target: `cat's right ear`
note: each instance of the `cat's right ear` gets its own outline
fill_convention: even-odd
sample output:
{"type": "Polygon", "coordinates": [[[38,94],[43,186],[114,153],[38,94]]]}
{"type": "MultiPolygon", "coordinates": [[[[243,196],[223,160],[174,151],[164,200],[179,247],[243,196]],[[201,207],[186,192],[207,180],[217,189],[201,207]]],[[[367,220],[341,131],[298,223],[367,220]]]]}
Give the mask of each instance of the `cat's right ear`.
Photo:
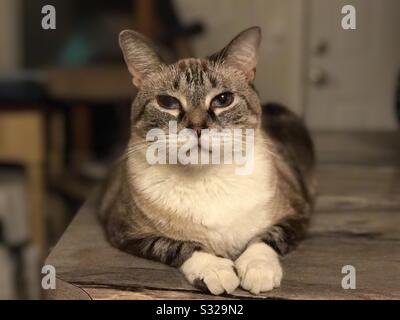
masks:
{"type": "Polygon", "coordinates": [[[132,81],[136,87],[140,88],[143,81],[148,75],[159,70],[161,65],[161,61],[159,57],[148,40],[141,34],[131,30],[123,30],[119,36],[119,43],[121,48],[129,71],[133,77],[132,81]]]}

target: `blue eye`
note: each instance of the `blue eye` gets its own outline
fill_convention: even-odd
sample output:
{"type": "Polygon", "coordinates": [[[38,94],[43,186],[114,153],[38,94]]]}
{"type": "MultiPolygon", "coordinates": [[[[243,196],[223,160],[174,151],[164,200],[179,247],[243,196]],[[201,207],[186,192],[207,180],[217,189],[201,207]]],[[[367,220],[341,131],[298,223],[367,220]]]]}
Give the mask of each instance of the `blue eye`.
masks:
{"type": "Polygon", "coordinates": [[[179,101],[179,100],[174,97],[167,95],[158,95],[156,98],[157,102],[159,106],[165,109],[173,110],[176,109],[180,109],[181,105],[179,101]]]}
{"type": "Polygon", "coordinates": [[[220,94],[213,98],[212,102],[211,103],[211,107],[216,108],[222,108],[227,107],[233,103],[234,97],[233,93],[229,92],[225,92],[225,93],[220,94]]]}

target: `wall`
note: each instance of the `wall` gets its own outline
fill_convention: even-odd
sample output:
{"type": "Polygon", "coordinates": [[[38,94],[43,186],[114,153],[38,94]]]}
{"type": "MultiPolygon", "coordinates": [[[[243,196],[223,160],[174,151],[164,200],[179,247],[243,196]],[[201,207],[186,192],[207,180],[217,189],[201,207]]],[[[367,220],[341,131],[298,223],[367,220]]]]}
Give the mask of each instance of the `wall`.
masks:
{"type": "Polygon", "coordinates": [[[182,16],[186,21],[200,20],[206,25],[206,32],[194,40],[194,47],[198,56],[205,56],[222,48],[238,33],[244,29],[256,25],[260,26],[263,31],[263,42],[261,46],[259,64],[257,70],[256,85],[260,92],[262,101],[274,101],[284,103],[297,113],[302,113],[303,107],[302,69],[303,71],[302,56],[304,41],[303,19],[304,1],[280,0],[255,0],[251,1],[245,0],[221,0],[217,1],[207,0],[203,1],[193,0],[176,0],[182,16]]]}

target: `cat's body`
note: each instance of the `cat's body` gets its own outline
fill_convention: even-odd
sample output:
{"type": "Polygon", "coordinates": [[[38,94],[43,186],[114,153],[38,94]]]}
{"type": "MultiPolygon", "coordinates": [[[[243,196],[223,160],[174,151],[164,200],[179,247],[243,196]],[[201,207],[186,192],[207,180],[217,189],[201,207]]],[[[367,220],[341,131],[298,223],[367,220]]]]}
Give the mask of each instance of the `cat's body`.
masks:
{"type": "MultiPolygon", "coordinates": [[[[259,29],[250,29],[240,35],[216,58],[183,60],[172,66],[162,67],[158,73],[149,70],[151,66],[144,68],[145,60],[133,61],[132,55],[137,48],[148,50],[146,42],[136,34],[121,35],[121,44],[136,85],[142,89],[143,94],[138,96],[133,104],[132,135],[126,153],[114,167],[104,188],[100,208],[100,216],[105,226],[107,237],[113,245],[125,251],[179,267],[191,283],[205,288],[215,294],[233,291],[239,284],[255,294],[279,286],[282,274],[277,254],[287,253],[304,235],[312,203],[313,183],[313,157],[312,144],[306,131],[297,117],[279,105],[268,105],[264,107],[264,125],[261,129],[261,110],[256,92],[251,84],[255,65],[254,56],[246,62],[243,55],[251,55],[250,49],[258,46],[259,29]],[[236,173],[234,164],[202,165],[172,165],[150,164],[146,157],[144,138],[146,132],[155,127],[166,130],[167,122],[179,118],[178,126],[201,128],[251,128],[255,130],[254,149],[254,164],[250,174],[240,175],[236,173]],[[167,101],[180,107],[162,109],[164,98],[156,105],[152,105],[150,90],[156,94],[170,94],[177,99],[167,101]],[[216,105],[212,98],[225,90],[233,91],[231,103],[219,110],[206,107],[213,104],[219,107],[227,99],[220,99],[216,105]],[[241,54],[235,64],[221,63],[222,55],[229,62],[229,49],[233,58],[235,52],[241,54]],[[237,48],[240,41],[244,41],[244,52],[237,48]],[[243,71],[240,67],[242,62],[249,68],[243,71]],[[134,66],[142,66],[141,73],[134,66]],[[143,83],[147,70],[149,77],[143,83]]],[[[152,52],[144,52],[151,57],[152,52]]]]}

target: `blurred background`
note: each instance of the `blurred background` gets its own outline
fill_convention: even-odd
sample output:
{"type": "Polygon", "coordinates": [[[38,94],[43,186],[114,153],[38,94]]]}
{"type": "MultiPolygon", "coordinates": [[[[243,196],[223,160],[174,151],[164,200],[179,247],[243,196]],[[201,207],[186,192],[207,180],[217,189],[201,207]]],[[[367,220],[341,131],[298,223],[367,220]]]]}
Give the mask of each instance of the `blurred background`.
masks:
{"type": "Polygon", "coordinates": [[[300,115],[314,134],[329,132],[356,134],[363,131],[371,136],[397,131],[400,115],[400,0],[362,0],[358,1],[324,0],[139,0],[120,1],[90,0],[0,0],[0,299],[40,298],[40,272],[43,261],[93,188],[104,176],[110,163],[120,154],[129,135],[130,102],[136,96],[117,43],[118,32],[127,28],[142,32],[156,43],[163,57],[169,61],[193,55],[206,56],[222,48],[240,31],[250,26],[259,25],[263,30],[264,40],[262,44],[256,82],[262,102],[282,102],[300,115]],[[341,7],[350,3],[356,7],[356,30],[343,30],[341,7]],[[42,29],[42,7],[50,4],[56,8],[56,30],[42,29]]]}

